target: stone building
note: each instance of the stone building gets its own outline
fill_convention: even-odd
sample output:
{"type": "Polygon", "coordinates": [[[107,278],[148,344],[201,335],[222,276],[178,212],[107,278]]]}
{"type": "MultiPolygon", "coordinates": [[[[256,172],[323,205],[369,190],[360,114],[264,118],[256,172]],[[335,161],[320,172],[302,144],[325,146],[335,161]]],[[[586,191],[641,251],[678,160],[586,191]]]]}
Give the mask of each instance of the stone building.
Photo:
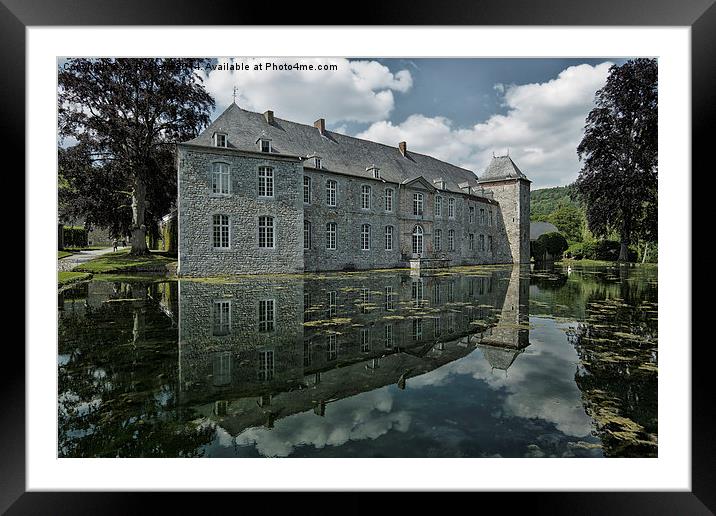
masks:
{"type": "Polygon", "coordinates": [[[529,262],[529,204],[530,182],[508,156],[495,157],[480,178],[471,171],[407,149],[406,141],[392,147],[326,130],[324,118],[310,126],[276,118],[273,112],[253,113],[232,104],[199,137],[178,145],[178,191],[179,275],[190,276],[390,268],[407,266],[412,258],[446,266],[529,262]]]}

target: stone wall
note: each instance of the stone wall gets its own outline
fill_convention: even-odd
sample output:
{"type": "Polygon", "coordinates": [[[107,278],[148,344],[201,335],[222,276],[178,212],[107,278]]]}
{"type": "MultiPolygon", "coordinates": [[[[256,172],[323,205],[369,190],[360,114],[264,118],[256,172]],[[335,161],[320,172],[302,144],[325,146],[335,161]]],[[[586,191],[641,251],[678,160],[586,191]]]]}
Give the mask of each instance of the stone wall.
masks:
{"type": "Polygon", "coordinates": [[[206,276],[232,274],[275,273],[407,267],[412,254],[412,232],[417,224],[423,228],[423,258],[448,258],[451,265],[504,264],[529,260],[529,181],[511,181],[486,184],[494,193],[494,200],[461,193],[435,190],[419,180],[406,185],[400,185],[373,178],[358,178],[306,167],[296,158],[235,152],[219,149],[179,146],[179,274],[185,276],[206,276]],[[211,195],[211,169],[214,162],[229,163],[231,175],[230,195],[211,195]],[[230,249],[214,249],[212,245],[212,218],[213,214],[227,214],[230,218],[230,249]],[[276,217],[275,249],[258,248],[258,218],[261,214],[276,217]],[[275,177],[273,199],[259,199],[257,192],[258,168],[264,165],[273,166],[275,177]],[[326,248],[326,225],[334,221],[337,229],[336,250],[326,248]],[[336,207],[327,206],[326,184],[329,179],[338,183],[336,207]],[[414,216],[413,195],[418,192],[424,195],[424,213],[414,216]],[[370,226],[370,250],[363,250],[361,244],[361,228],[364,223],[370,226]],[[370,186],[371,200],[369,209],[362,209],[361,194],[363,186],[370,186]],[[303,176],[311,179],[311,203],[304,203],[303,176]],[[393,226],[393,249],[385,250],[385,226],[393,226]],[[310,248],[304,250],[304,220],[310,223],[310,248]],[[385,191],[393,189],[393,210],[385,210],[385,191]],[[441,249],[434,249],[435,230],[441,230],[441,249]],[[435,198],[442,197],[441,216],[435,215],[435,198]],[[449,250],[449,230],[454,230],[454,251],[449,250]],[[454,217],[448,216],[450,199],[454,200],[454,217]],[[480,249],[480,235],[484,236],[484,250],[480,249]],[[480,215],[480,209],[485,209],[485,222],[480,215]],[[470,207],[474,208],[473,219],[470,223],[470,207]],[[490,235],[493,248],[489,250],[490,235]],[[474,243],[470,247],[470,234],[474,243]]]}
{"type": "Polygon", "coordinates": [[[528,263],[530,259],[529,239],[530,221],[530,181],[523,179],[512,179],[502,181],[486,182],[481,185],[493,192],[494,198],[500,205],[500,215],[502,219],[501,223],[504,228],[511,258],[509,261],[513,263],[528,263]]]}
{"type": "Polygon", "coordinates": [[[179,237],[180,241],[178,274],[185,276],[206,276],[232,274],[281,273],[300,272],[304,270],[302,237],[303,233],[302,168],[300,160],[266,155],[248,155],[219,149],[178,146],[179,189],[178,202],[179,237]],[[214,249],[212,242],[212,217],[215,213],[229,215],[230,231],[230,249],[214,249]],[[230,171],[230,193],[226,195],[211,194],[212,164],[216,162],[228,163],[230,171]],[[273,216],[275,220],[275,249],[258,248],[258,218],[265,215],[273,216]],[[258,194],[258,169],[262,166],[271,166],[274,172],[274,198],[260,198],[258,194]]]}

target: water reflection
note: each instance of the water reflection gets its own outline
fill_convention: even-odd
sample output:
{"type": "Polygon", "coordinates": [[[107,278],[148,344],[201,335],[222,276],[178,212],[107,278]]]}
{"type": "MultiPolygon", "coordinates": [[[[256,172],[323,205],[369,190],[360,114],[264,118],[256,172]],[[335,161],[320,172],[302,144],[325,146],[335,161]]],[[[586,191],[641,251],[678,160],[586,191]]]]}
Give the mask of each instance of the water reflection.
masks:
{"type": "Polygon", "coordinates": [[[655,348],[656,331],[650,320],[612,327],[604,303],[614,298],[639,312],[656,297],[650,278],[621,278],[612,271],[531,271],[514,267],[461,268],[413,276],[407,271],[243,278],[232,281],[173,281],[142,279],[118,283],[94,281],[60,292],[59,409],[60,456],[472,456],[646,456],[656,452],[655,359],[645,367],[639,350],[655,348]],[[643,335],[641,348],[631,341],[630,379],[604,359],[605,349],[594,349],[594,325],[620,335],[599,338],[621,340],[628,330],[643,335]],[[612,439],[621,430],[623,439],[612,439]]]}
{"type": "Polygon", "coordinates": [[[510,269],[479,271],[469,275],[438,274],[416,276],[386,273],[333,275],[316,278],[247,278],[233,284],[187,281],[179,283],[179,378],[181,403],[194,406],[202,416],[215,422],[233,436],[258,425],[273,427],[277,419],[307,411],[324,417],[334,402],[388,385],[404,389],[413,379],[465,356],[479,347],[492,368],[506,371],[529,343],[527,320],[527,282],[520,279],[520,270],[510,269]]]}

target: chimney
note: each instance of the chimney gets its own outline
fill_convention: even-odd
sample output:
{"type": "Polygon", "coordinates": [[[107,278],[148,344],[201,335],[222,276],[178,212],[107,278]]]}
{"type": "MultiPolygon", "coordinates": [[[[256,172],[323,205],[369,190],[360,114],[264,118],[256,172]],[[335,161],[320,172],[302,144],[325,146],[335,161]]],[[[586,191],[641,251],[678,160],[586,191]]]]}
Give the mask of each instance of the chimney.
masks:
{"type": "Polygon", "coordinates": [[[404,141],[403,141],[399,143],[399,149],[403,157],[405,157],[407,153],[407,143],[404,141]]]}
{"type": "Polygon", "coordinates": [[[268,110],[263,113],[263,114],[266,121],[269,125],[273,125],[274,121],[274,113],[272,110],[268,110]]]}
{"type": "Polygon", "coordinates": [[[321,135],[325,135],[325,119],[321,118],[314,122],[314,127],[318,129],[321,135]]]}

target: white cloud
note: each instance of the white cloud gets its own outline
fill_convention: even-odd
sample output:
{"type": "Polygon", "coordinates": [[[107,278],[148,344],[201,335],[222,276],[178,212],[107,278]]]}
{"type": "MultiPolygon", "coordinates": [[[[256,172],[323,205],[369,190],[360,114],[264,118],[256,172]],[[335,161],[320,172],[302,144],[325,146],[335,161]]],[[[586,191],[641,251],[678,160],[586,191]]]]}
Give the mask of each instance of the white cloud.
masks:
{"type": "Polygon", "coordinates": [[[340,446],[349,441],[374,440],[390,431],[407,432],[411,423],[411,416],[405,411],[392,411],[393,400],[388,388],[380,388],[332,403],[326,409],[326,417],[318,417],[311,411],[292,415],[277,421],[274,428],[254,427],[245,430],[235,438],[235,443],[241,446],[254,445],[261,455],[271,457],[288,457],[299,446],[312,446],[319,449],[329,446],[340,446]]]}
{"type": "Polygon", "coordinates": [[[479,175],[488,164],[493,152],[498,155],[508,152],[523,171],[533,182],[533,188],[564,185],[574,181],[580,168],[575,149],[581,140],[586,116],[593,106],[594,93],[605,84],[611,62],[606,62],[595,66],[584,64],[567,68],[555,78],[547,82],[518,85],[495,84],[495,91],[500,95],[507,110],[506,114],[497,114],[469,128],[457,128],[449,119],[442,117],[427,117],[420,114],[412,115],[398,125],[385,120],[377,122],[356,136],[392,145],[400,141],[407,140],[409,149],[428,154],[475,171],[479,175]]]}
{"type": "Polygon", "coordinates": [[[232,101],[233,87],[237,87],[238,95],[237,102],[242,108],[259,112],[272,109],[277,117],[309,124],[322,116],[330,126],[342,122],[353,122],[368,123],[387,118],[394,107],[394,92],[405,93],[412,87],[412,76],[408,70],[401,70],[395,73],[385,66],[375,61],[349,61],[345,59],[299,59],[300,64],[312,64],[316,69],[319,65],[334,64],[339,68],[334,71],[272,71],[253,70],[254,65],[268,62],[294,64],[298,60],[292,59],[231,59],[222,63],[248,65],[250,69],[245,71],[213,70],[209,72],[200,72],[206,88],[216,99],[217,113],[221,113],[232,101]]]}

